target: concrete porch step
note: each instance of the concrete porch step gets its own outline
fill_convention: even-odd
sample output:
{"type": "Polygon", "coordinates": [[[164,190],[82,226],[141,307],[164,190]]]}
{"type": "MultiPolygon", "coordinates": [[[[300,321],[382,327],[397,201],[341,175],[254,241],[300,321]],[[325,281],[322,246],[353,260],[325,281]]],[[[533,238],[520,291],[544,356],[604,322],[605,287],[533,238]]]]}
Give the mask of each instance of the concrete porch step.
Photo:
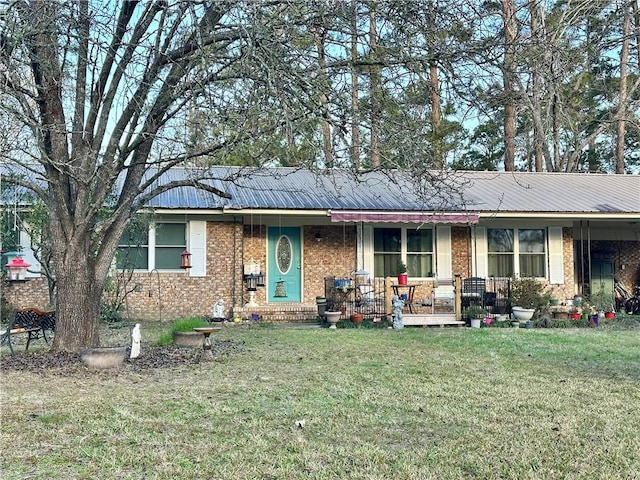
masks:
{"type": "Polygon", "coordinates": [[[239,317],[243,319],[251,319],[253,315],[258,315],[258,318],[263,321],[274,322],[314,322],[318,320],[318,312],[317,305],[285,304],[279,304],[250,306],[246,306],[234,309],[234,317],[239,317]]]}

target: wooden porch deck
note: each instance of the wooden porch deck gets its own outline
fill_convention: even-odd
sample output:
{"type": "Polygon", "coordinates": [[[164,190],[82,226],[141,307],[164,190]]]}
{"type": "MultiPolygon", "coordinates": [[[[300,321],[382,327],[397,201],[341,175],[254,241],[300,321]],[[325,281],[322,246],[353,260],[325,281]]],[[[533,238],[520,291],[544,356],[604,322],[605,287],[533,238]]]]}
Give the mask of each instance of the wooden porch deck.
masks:
{"type": "MultiPolygon", "coordinates": [[[[317,305],[308,305],[281,303],[238,308],[234,309],[234,317],[239,317],[243,319],[250,319],[253,315],[257,315],[258,320],[277,323],[310,323],[319,321],[317,305]]],[[[457,321],[454,313],[403,313],[403,325],[408,326],[439,327],[452,326],[461,327],[465,325],[465,321],[457,321]]],[[[373,316],[381,316],[378,314],[370,314],[373,316]]]]}
{"type": "Polygon", "coordinates": [[[421,326],[425,327],[432,326],[442,327],[449,326],[461,327],[465,326],[465,322],[456,320],[456,316],[452,313],[448,314],[444,313],[428,314],[422,314],[419,313],[415,314],[403,314],[403,326],[421,326]]]}

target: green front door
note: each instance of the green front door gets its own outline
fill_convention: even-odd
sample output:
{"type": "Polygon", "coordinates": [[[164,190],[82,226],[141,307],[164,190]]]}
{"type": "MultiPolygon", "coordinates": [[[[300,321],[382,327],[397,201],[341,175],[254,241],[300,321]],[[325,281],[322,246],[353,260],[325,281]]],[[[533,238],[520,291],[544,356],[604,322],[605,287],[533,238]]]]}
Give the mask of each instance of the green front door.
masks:
{"type": "Polygon", "coordinates": [[[592,262],[591,275],[591,294],[594,294],[602,290],[613,297],[614,283],[614,262],[609,260],[595,260],[592,262]]]}
{"type": "Polygon", "coordinates": [[[301,238],[300,227],[268,227],[267,248],[268,246],[267,297],[269,302],[301,302],[301,267],[302,263],[301,254],[301,238]]]}

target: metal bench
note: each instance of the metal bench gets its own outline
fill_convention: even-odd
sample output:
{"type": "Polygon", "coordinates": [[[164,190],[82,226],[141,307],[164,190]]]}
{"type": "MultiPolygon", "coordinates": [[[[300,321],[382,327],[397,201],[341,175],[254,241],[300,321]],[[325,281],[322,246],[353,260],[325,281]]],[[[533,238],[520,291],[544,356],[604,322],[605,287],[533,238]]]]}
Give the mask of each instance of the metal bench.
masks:
{"type": "Polygon", "coordinates": [[[25,351],[27,351],[31,341],[43,338],[48,345],[49,341],[47,335],[47,331],[54,332],[56,319],[54,311],[45,311],[32,307],[27,307],[16,311],[11,321],[8,325],[6,331],[1,334],[0,339],[0,345],[8,343],[9,348],[12,355],[14,354],[13,346],[11,342],[12,335],[23,334],[28,334],[25,351]]]}

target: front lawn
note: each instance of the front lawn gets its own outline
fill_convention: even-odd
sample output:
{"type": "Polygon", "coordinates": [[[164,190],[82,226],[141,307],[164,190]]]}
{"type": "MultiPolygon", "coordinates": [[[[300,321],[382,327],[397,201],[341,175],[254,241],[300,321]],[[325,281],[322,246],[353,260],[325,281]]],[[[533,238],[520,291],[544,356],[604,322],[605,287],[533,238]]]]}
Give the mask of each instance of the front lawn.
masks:
{"type": "MultiPolygon", "coordinates": [[[[640,468],[640,329],[610,329],[408,328],[398,331],[382,329],[296,329],[257,325],[228,327],[217,335],[215,341],[233,341],[242,346],[208,361],[175,367],[140,370],[123,368],[117,372],[50,370],[34,373],[2,370],[0,454],[3,479],[82,479],[423,479],[601,479],[634,478],[640,468]]],[[[143,324],[142,355],[161,330],[143,324]]]]}

